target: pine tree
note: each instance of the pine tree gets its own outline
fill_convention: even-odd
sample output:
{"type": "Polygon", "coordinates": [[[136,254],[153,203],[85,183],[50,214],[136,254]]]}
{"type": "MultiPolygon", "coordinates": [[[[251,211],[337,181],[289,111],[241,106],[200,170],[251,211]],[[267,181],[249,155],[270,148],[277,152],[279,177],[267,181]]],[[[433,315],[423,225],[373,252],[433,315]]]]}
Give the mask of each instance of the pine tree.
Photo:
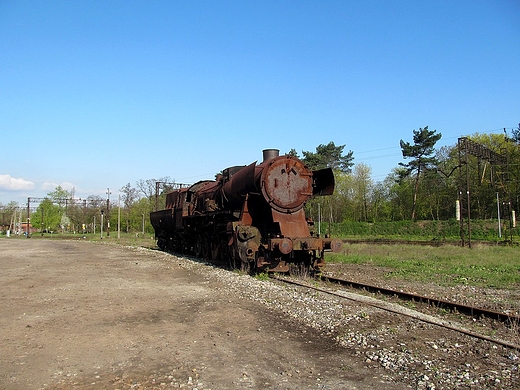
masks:
{"type": "Polygon", "coordinates": [[[413,220],[415,219],[417,204],[417,195],[419,186],[419,182],[422,174],[425,170],[429,169],[437,164],[436,158],[431,156],[436,152],[434,147],[436,143],[442,136],[442,134],[436,134],[436,130],[429,131],[427,126],[424,128],[419,128],[419,130],[413,130],[413,145],[400,139],[400,145],[402,150],[403,158],[411,158],[412,160],[407,163],[399,163],[399,165],[405,168],[407,175],[415,175],[413,197],[413,202],[411,218],[413,220]]]}

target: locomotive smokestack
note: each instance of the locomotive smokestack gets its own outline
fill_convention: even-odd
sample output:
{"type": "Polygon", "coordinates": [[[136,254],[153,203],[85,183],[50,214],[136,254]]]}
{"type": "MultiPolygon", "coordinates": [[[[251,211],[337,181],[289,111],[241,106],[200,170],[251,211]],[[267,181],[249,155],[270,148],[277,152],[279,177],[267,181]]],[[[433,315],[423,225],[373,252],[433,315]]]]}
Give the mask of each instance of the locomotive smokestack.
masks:
{"type": "Polygon", "coordinates": [[[263,152],[263,162],[265,162],[274,158],[279,157],[279,150],[277,149],[264,149],[263,152]]]}

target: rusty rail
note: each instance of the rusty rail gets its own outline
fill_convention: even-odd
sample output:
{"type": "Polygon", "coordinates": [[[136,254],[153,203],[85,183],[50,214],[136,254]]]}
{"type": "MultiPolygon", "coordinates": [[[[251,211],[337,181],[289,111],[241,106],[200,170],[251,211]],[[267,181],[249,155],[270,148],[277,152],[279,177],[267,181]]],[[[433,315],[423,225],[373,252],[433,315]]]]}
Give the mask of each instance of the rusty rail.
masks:
{"type": "Polygon", "coordinates": [[[331,283],[368,291],[374,293],[380,293],[385,295],[398,297],[399,299],[426,303],[432,306],[438,307],[455,311],[475,317],[483,316],[489,318],[499,320],[503,322],[518,323],[520,324],[520,317],[502,312],[498,312],[454,302],[449,301],[396,290],[350,281],[322,275],[321,280],[331,283]]]}
{"type": "MultiPolygon", "coordinates": [[[[357,294],[350,294],[350,296],[345,296],[340,293],[313,286],[303,282],[281,278],[276,275],[270,275],[270,277],[282,282],[316,290],[324,293],[333,295],[341,298],[354,300],[364,304],[367,304],[380,309],[406,316],[451,330],[476,338],[517,350],[520,350],[520,345],[504,340],[477,333],[456,325],[450,322],[417,312],[413,313],[397,310],[387,304],[383,301],[371,298],[371,303],[361,299],[351,297],[357,294]]],[[[350,285],[350,282],[338,279],[325,277],[321,277],[321,280],[330,279],[330,283],[347,282],[342,285],[350,285]]],[[[361,283],[353,283],[353,285],[368,287],[374,287],[360,284],[361,283]]],[[[387,289],[378,289],[378,291],[385,290],[388,292],[401,293],[387,289]]],[[[520,320],[520,318],[513,316],[509,316],[510,319],[515,319],[520,320]]],[[[434,302],[436,299],[429,299],[429,302],[434,302]]],[[[415,294],[407,294],[411,297],[415,294]]],[[[482,312],[486,312],[482,309],[478,309],[482,312]]]]}

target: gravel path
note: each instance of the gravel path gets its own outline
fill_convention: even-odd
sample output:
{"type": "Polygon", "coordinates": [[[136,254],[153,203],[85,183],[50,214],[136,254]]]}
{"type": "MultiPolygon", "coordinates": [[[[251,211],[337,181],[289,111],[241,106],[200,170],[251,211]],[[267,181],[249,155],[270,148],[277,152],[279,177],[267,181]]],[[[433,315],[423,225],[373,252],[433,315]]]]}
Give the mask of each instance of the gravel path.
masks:
{"type": "Polygon", "coordinates": [[[0,370],[0,389],[7,389],[223,389],[247,388],[258,389],[370,389],[381,386],[392,389],[403,388],[402,383],[390,382],[383,368],[374,370],[321,332],[263,302],[263,298],[253,296],[279,288],[271,284],[157,251],[80,241],[34,239],[0,239],[0,370]]]}
{"type": "MultiPolygon", "coordinates": [[[[405,383],[409,388],[420,389],[486,388],[499,389],[520,388],[520,351],[495,344],[431,324],[436,318],[440,322],[451,323],[454,328],[465,329],[494,337],[500,329],[500,337],[519,345],[518,328],[505,328],[502,323],[489,320],[474,320],[464,316],[446,315],[445,319],[439,318],[439,313],[435,313],[435,317],[415,311],[416,316],[424,316],[427,322],[379,309],[361,302],[348,301],[325,294],[288,285],[279,285],[270,281],[260,281],[248,276],[242,276],[196,262],[185,262],[185,266],[194,267],[201,273],[209,272],[212,278],[219,278],[231,292],[261,303],[269,308],[315,329],[325,337],[334,340],[372,369],[382,368],[386,371],[385,380],[395,383],[405,383]]],[[[345,272],[345,267],[328,267],[337,276],[345,272]]],[[[370,278],[370,270],[363,269],[364,278],[370,278]]],[[[355,294],[360,301],[372,299],[355,294]]],[[[408,315],[409,308],[396,309],[408,315]]],[[[490,297],[489,291],[483,291],[481,295],[490,297]]],[[[422,307],[427,311],[434,312],[427,307],[422,307]]],[[[450,294],[449,288],[443,295],[450,294]]],[[[477,289],[471,289],[473,296],[477,289]]],[[[345,295],[353,295],[347,291],[345,295]]],[[[460,290],[458,297],[463,295],[460,290]]]]}
{"type": "MultiPolygon", "coordinates": [[[[74,241],[0,239],[0,323],[1,333],[0,382],[4,389],[70,388],[145,389],[179,388],[196,389],[266,388],[279,389],[381,389],[520,388],[518,351],[502,347],[427,323],[357,302],[220,269],[201,262],[147,249],[74,241]]],[[[480,331],[494,332],[492,323],[475,321],[480,331]]]]}

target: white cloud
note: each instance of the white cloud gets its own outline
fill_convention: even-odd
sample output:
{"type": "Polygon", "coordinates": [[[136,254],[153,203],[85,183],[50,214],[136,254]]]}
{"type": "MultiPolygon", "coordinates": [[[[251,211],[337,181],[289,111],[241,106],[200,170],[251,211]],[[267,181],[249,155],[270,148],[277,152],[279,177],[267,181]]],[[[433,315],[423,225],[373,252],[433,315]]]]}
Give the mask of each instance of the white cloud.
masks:
{"type": "Polygon", "coordinates": [[[75,189],[75,185],[69,182],[63,182],[60,184],[63,189],[70,191],[74,189],[75,189]]]}
{"type": "Polygon", "coordinates": [[[47,181],[43,183],[41,187],[43,191],[54,191],[58,184],[54,182],[49,182],[47,181]]]}
{"type": "Polygon", "coordinates": [[[30,181],[20,178],[12,178],[9,174],[0,175],[0,189],[11,191],[30,190],[34,189],[34,183],[30,181]]]}
{"type": "Polygon", "coordinates": [[[47,181],[42,184],[42,190],[50,192],[55,190],[57,186],[61,186],[61,188],[65,190],[70,191],[75,188],[75,185],[69,182],[63,182],[59,184],[54,182],[48,181],[47,181]]]}

